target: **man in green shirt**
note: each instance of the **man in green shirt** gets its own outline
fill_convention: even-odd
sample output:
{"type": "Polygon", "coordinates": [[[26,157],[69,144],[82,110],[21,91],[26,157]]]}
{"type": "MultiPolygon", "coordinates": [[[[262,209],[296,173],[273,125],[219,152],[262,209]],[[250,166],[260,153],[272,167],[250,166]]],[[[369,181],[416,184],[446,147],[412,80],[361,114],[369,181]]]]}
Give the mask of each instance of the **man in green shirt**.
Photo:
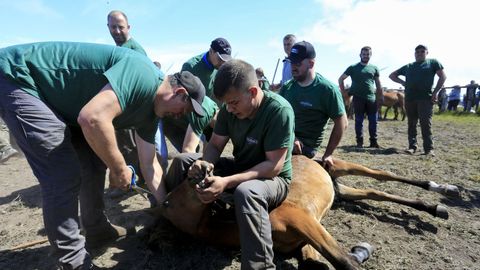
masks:
{"type": "MultiPolygon", "coordinates": [[[[148,56],[142,46],[131,37],[130,32],[131,25],[129,25],[127,15],[121,11],[117,10],[112,10],[107,16],[107,25],[110,33],[116,45],[117,46],[131,49],[146,56],[148,56]]],[[[139,169],[139,164],[137,148],[134,138],[134,130],[130,129],[124,129],[120,130],[116,130],[116,137],[119,148],[126,161],[134,167],[139,173],[139,178],[143,180],[143,176],[139,169]]],[[[121,196],[124,192],[118,189],[114,189],[109,191],[109,196],[114,197],[121,196]]]]}
{"type": "MultiPolygon", "coordinates": [[[[207,111],[207,118],[201,119],[195,115],[190,115],[188,122],[190,126],[196,130],[188,129],[186,118],[180,121],[180,123],[171,121],[166,119],[168,127],[163,129],[159,127],[156,137],[156,145],[158,153],[163,157],[168,157],[168,150],[166,144],[165,137],[168,137],[172,143],[179,152],[185,152],[189,153],[196,152],[201,133],[206,129],[211,133],[208,125],[214,126],[215,114],[221,105],[220,101],[216,99],[213,93],[213,81],[217,71],[223,63],[231,59],[231,47],[229,43],[226,39],[219,37],[212,41],[208,52],[193,57],[183,64],[182,71],[189,71],[200,79],[206,90],[206,96],[209,97],[202,105],[207,111]],[[210,103],[208,100],[213,100],[216,105],[210,103]],[[174,128],[179,126],[180,129],[174,128]]],[[[165,158],[161,163],[166,163],[165,158]]],[[[207,141],[207,138],[203,138],[207,141]]]]}
{"type": "Polygon", "coordinates": [[[205,177],[202,185],[196,185],[197,196],[204,203],[210,203],[226,193],[233,193],[233,197],[236,217],[239,228],[242,254],[242,269],[274,269],[271,228],[268,211],[277,206],[286,198],[292,175],[291,152],[293,141],[294,116],[292,108],[284,98],[270,91],[262,91],[259,87],[253,66],[241,60],[230,60],[219,69],[214,84],[215,95],[225,104],[219,112],[214,131],[201,160],[196,160],[200,154],[182,154],[175,158],[166,177],[167,187],[173,188],[187,176],[194,178],[202,178],[201,163],[211,171],[215,163],[214,176],[205,177]],[[233,145],[233,158],[219,157],[230,139],[233,145]]]}
{"type": "Polygon", "coordinates": [[[206,95],[214,100],[219,106],[221,105],[215,97],[213,93],[213,82],[217,71],[223,63],[232,59],[231,54],[232,50],[230,44],[226,39],[220,37],[215,39],[211,43],[209,51],[206,52],[193,57],[183,64],[181,71],[189,71],[200,79],[205,87],[206,91],[206,95]]]}
{"type": "MultiPolygon", "coordinates": [[[[163,119],[163,128],[165,136],[167,137],[179,153],[195,153],[199,147],[200,141],[208,142],[211,135],[211,131],[215,124],[218,108],[215,102],[208,97],[205,97],[202,104],[205,114],[203,117],[199,117],[193,112],[179,118],[167,117],[163,119]]],[[[159,142],[158,142],[156,137],[157,148],[159,142]]],[[[160,136],[158,132],[156,136],[160,136]]]]}
{"type": "Polygon", "coordinates": [[[156,159],[154,141],[159,117],[170,115],[180,116],[193,110],[200,115],[204,114],[201,105],[205,91],[199,79],[188,72],[178,73],[164,80],[157,67],[146,57],[129,49],[97,44],[65,42],[45,42],[11,46],[0,50],[0,114],[22,150],[40,184],[42,195],[45,229],[53,250],[53,255],[62,269],[91,269],[91,258],[84,245],[94,247],[127,235],[127,229],[110,224],[104,212],[103,193],[106,170],[108,166],[110,186],[125,189],[131,185],[133,171],[126,163],[117,146],[114,129],[134,128],[141,168],[149,189],[154,193],[158,201],[162,200],[166,193],[162,180],[163,172],[156,159]],[[80,219],[86,236],[80,235],[80,219]],[[81,218],[77,217],[79,201],[81,218]]]}
{"type": "Polygon", "coordinates": [[[145,51],[140,44],[133,39],[130,35],[130,27],[126,14],[121,11],[117,10],[113,10],[108,14],[107,19],[108,23],[107,24],[109,31],[117,46],[128,48],[138,52],[146,56],[147,55],[145,51]]]}
{"type": "Polygon", "coordinates": [[[295,140],[293,150],[293,154],[302,154],[310,158],[315,156],[322,142],[325,129],[330,119],[333,119],[334,125],[322,159],[329,166],[333,164],[332,156],[341,139],[348,124],[342,97],[338,87],[316,72],[314,68],[316,54],[313,46],[309,42],[303,41],[295,44],[292,48],[289,57],[292,67],[292,73],[293,79],[286,83],[281,89],[279,94],[289,101],[292,106],[295,113],[295,140]]]}
{"type": "Polygon", "coordinates": [[[435,156],[433,150],[434,147],[432,135],[431,124],[433,112],[433,105],[437,100],[437,94],[442,87],[446,79],[444,69],[441,63],[435,59],[427,59],[428,50],[426,46],[422,45],[418,45],[415,49],[415,62],[410,63],[391,73],[389,78],[405,87],[405,107],[408,120],[408,138],[409,148],[405,151],[409,154],[414,154],[417,149],[417,124],[419,120],[422,134],[424,153],[426,155],[435,156]],[[435,87],[432,92],[435,74],[439,77],[435,87]],[[398,76],[404,76],[405,80],[402,79],[398,76]]]}
{"type": "Polygon", "coordinates": [[[345,92],[344,80],[350,76],[351,77],[352,85],[349,91],[348,95],[353,95],[353,103],[355,115],[355,127],[357,147],[363,147],[363,125],[364,115],[367,115],[369,123],[370,147],[379,148],[377,140],[377,112],[378,104],[382,102],[383,97],[383,93],[379,77],[380,76],[378,68],[376,66],[369,64],[372,53],[371,47],[366,46],[361,49],[360,56],[361,60],[359,63],[349,66],[339,79],[339,86],[341,91],[345,92]]]}

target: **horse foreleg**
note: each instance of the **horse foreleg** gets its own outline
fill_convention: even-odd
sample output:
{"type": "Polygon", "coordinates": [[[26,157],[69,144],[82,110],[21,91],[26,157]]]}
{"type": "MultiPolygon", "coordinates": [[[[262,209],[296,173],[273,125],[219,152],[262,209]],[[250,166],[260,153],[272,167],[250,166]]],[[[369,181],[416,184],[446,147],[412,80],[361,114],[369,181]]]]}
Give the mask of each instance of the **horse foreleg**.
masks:
{"type": "Polygon", "coordinates": [[[386,120],[387,118],[387,114],[390,108],[389,106],[386,106],[386,109],[384,113],[383,119],[386,120]]]}
{"type": "Polygon", "coordinates": [[[337,194],[340,198],[353,201],[357,200],[368,199],[378,201],[388,201],[393,202],[411,207],[418,210],[427,212],[435,217],[438,217],[444,219],[448,219],[448,212],[445,206],[440,205],[428,204],[418,199],[414,200],[391,194],[372,189],[358,189],[346,186],[342,184],[336,183],[337,190],[337,194]]]}
{"type": "MultiPolygon", "coordinates": [[[[354,258],[341,249],[337,242],[316,219],[302,209],[296,209],[288,207],[291,209],[279,208],[275,209],[271,214],[271,218],[273,218],[272,225],[275,232],[283,232],[274,238],[279,250],[292,248],[292,243],[303,243],[303,245],[310,245],[332,264],[337,269],[360,269],[359,265],[354,258]]],[[[307,259],[316,260],[315,254],[306,247],[302,249],[302,258],[307,259]]]]}
{"type": "Polygon", "coordinates": [[[404,183],[416,186],[427,190],[436,192],[450,196],[459,196],[459,192],[458,187],[448,184],[438,184],[433,181],[419,180],[410,179],[402,176],[399,176],[393,173],[381,170],[367,168],[367,167],[357,164],[338,159],[334,159],[333,165],[328,171],[332,178],[335,179],[342,176],[351,175],[364,176],[373,178],[382,181],[395,181],[404,183]]]}

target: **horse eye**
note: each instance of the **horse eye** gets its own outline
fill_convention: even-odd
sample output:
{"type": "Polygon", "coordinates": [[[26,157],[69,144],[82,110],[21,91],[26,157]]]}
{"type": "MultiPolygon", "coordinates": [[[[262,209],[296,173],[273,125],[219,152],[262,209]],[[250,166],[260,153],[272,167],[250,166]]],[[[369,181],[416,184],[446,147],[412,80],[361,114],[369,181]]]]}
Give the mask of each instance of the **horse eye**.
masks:
{"type": "Polygon", "coordinates": [[[167,200],[166,199],[163,203],[164,208],[165,207],[168,207],[169,205],[169,201],[167,200]]]}

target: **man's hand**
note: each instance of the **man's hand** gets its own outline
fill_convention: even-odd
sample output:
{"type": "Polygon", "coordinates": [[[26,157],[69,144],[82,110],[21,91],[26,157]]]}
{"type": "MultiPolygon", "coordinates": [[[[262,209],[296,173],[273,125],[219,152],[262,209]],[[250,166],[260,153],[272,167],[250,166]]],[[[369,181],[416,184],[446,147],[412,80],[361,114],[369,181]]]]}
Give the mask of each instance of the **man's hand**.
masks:
{"type": "Polygon", "coordinates": [[[212,172],[213,172],[214,166],[213,164],[203,160],[196,160],[190,167],[188,171],[188,177],[194,179],[203,179],[212,172]]]}
{"type": "Polygon", "coordinates": [[[119,188],[123,190],[127,190],[128,189],[130,185],[133,172],[132,171],[128,166],[124,166],[121,170],[116,172],[114,171],[110,171],[109,176],[109,186],[112,188],[119,188]]]}
{"type": "Polygon", "coordinates": [[[323,164],[324,169],[328,172],[331,167],[332,167],[334,162],[333,161],[333,156],[329,155],[330,156],[325,156],[325,154],[322,158],[323,164]]]}
{"type": "Polygon", "coordinates": [[[301,155],[302,153],[303,143],[297,139],[295,137],[293,149],[292,153],[295,154],[301,155]]]}
{"type": "Polygon", "coordinates": [[[216,176],[209,176],[203,180],[203,184],[201,185],[205,188],[202,188],[198,183],[195,188],[197,193],[197,197],[199,198],[202,203],[207,204],[212,202],[216,200],[220,194],[224,191],[227,185],[227,181],[222,177],[216,176]]]}

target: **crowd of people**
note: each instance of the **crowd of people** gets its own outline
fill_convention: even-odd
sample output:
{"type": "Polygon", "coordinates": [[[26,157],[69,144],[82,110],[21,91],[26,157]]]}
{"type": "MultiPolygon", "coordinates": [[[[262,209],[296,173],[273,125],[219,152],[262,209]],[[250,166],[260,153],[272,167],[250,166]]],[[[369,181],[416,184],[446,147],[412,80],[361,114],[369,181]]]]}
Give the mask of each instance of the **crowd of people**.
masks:
{"type": "MultiPolygon", "coordinates": [[[[71,42],[46,42],[11,46],[0,50],[0,114],[19,148],[13,150],[24,154],[41,185],[45,229],[60,269],[99,269],[93,264],[89,250],[135,233],[131,229],[112,224],[105,215],[103,197],[107,167],[110,188],[128,190],[137,171],[151,193],[152,206],[163,201],[166,195],[186,177],[199,177],[205,168],[212,172],[195,191],[203,203],[212,203],[224,192],[233,194],[235,213],[240,233],[242,253],[241,261],[243,269],[274,269],[271,231],[268,213],[286,198],[292,177],[291,155],[302,155],[320,160],[328,167],[333,164],[333,155],[348,126],[342,92],[352,95],[355,109],[355,130],[357,147],[363,147],[363,125],[365,114],[369,122],[369,147],[380,148],[377,132],[377,110],[383,97],[379,69],[370,63],[372,48],[367,46],[360,49],[360,62],[351,65],[341,74],[337,85],[315,71],[316,53],[312,44],[306,41],[297,41],[295,35],[289,34],[283,38],[285,56],[280,83],[269,83],[260,67],[256,69],[249,63],[232,57],[232,47],[226,39],[219,37],[212,40],[208,49],[186,61],[179,72],[166,76],[160,69],[160,62],[150,60],[142,46],[131,37],[128,19],[123,12],[115,10],[107,15],[107,26],[116,46],[71,42]],[[180,154],[168,165],[168,149],[166,137],[180,154]],[[320,149],[330,120],[334,123],[324,150],[320,149]],[[233,158],[221,155],[230,140],[233,146],[233,158]],[[353,85],[347,90],[343,81],[350,76],[353,85]]],[[[446,77],[442,64],[435,59],[427,59],[428,48],[419,44],[415,49],[415,61],[394,71],[389,78],[405,87],[405,102],[408,119],[408,154],[417,152],[417,124],[420,120],[424,154],[433,156],[432,116],[437,94],[443,105],[446,99],[444,84],[446,77]],[[439,79],[432,91],[435,75],[439,79]]],[[[478,85],[473,81],[467,87],[467,110],[479,104],[472,98],[478,85]]],[[[450,109],[458,105],[452,97],[450,109]]]]}

